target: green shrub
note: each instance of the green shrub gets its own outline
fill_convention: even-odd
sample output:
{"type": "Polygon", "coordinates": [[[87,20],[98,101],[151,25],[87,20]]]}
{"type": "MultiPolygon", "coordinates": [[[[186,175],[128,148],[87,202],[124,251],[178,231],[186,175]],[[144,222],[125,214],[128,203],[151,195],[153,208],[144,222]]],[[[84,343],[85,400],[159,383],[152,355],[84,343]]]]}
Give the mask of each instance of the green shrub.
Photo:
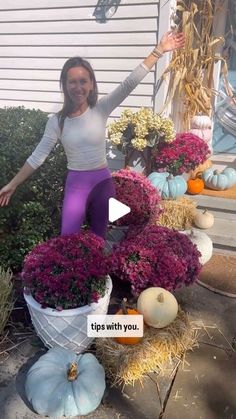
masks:
{"type": "Polygon", "coordinates": [[[13,307],[13,300],[12,291],[13,287],[12,276],[10,269],[4,270],[0,265],[0,285],[1,289],[0,296],[0,336],[2,335],[10,314],[13,307]]]}
{"type": "MultiPolygon", "coordinates": [[[[21,269],[23,258],[34,245],[51,237],[59,234],[61,213],[62,195],[66,172],[66,160],[62,146],[58,143],[45,162],[33,175],[30,179],[18,187],[8,206],[0,209],[0,264],[5,268],[9,266],[15,272],[21,269]]],[[[0,166],[1,170],[0,183],[0,189],[11,180],[30,155],[42,137],[47,120],[47,114],[39,110],[30,110],[22,107],[0,109],[0,166]]]]}

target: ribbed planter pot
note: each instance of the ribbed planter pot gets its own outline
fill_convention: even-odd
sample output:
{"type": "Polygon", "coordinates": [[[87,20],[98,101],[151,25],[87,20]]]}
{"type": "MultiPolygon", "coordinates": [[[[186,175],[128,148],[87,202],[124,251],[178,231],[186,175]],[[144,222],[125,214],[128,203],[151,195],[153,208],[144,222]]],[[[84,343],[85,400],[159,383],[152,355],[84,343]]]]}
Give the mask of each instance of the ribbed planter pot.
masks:
{"type": "Polygon", "coordinates": [[[59,311],[51,308],[42,308],[40,304],[30,295],[24,293],[24,297],[30,313],[32,322],[39,337],[48,348],[59,346],[72,350],[78,354],[87,348],[93,340],[93,338],[87,337],[87,316],[92,314],[95,315],[107,313],[112,289],[112,281],[109,275],[107,276],[106,287],[106,293],[98,302],[78,308],[59,311]]]}

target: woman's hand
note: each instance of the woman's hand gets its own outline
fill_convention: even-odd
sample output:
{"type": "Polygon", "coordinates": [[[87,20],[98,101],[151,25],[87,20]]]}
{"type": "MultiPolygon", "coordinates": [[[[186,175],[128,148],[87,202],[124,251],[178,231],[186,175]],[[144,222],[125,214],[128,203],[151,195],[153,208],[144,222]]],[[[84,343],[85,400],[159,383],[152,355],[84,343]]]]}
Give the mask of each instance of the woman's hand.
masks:
{"type": "Polygon", "coordinates": [[[9,183],[0,190],[0,206],[4,206],[8,205],[11,197],[14,193],[16,189],[16,187],[15,187],[9,183]]]}
{"type": "Polygon", "coordinates": [[[159,44],[157,46],[158,50],[162,53],[169,52],[167,51],[172,51],[178,48],[182,48],[184,46],[185,42],[185,37],[183,33],[178,33],[171,31],[170,31],[165,34],[162,37],[159,44]]]}

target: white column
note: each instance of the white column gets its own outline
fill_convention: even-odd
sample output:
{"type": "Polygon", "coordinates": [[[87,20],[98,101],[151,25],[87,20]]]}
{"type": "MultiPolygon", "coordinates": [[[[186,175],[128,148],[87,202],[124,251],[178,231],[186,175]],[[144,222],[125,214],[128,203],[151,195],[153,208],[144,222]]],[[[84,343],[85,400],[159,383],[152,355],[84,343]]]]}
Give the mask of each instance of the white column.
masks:
{"type": "MultiPolygon", "coordinates": [[[[229,0],[217,0],[215,6],[214,18],[213,27],[213,35],[216,37],[225,36],[225,31],[227,15],[228,1],[229,0]]],[[[214,83],[214,88],[217,90],[219,86],[220,73],[221,69],[221,61],[219,61],[215,64],[214,69],[213,77],[214,83]]],[[[223,45],[220,45],[216,50],[216,55],[219,56],[221,55],[223,47],[223,45]]],[[[214,98],[213,107],[216,103],[217,97],[214,98]]]]}
{"type": "MultiPolygon", "coordinates": [[[[171,58],[171,53],[165,53],[162,58],[158,60],[156,71],[156,81],[154,103],[154,111],[159,112],[163,107],[166,98],[168,87],[169,80],[168,76],[165,81],[164,80],[156,92],[156,86],[158,86],[158,81],[165,70],[168,66],[170,62],[171,58]]],[[[166,32],[170,30],[171,26],[172,18],[176,8],[176,0],[159,0],[158,31],[157,43],[161,38],[166,32]]],[[[163,111],[163,116],[169,116],[171,104],[163,111]]]]}

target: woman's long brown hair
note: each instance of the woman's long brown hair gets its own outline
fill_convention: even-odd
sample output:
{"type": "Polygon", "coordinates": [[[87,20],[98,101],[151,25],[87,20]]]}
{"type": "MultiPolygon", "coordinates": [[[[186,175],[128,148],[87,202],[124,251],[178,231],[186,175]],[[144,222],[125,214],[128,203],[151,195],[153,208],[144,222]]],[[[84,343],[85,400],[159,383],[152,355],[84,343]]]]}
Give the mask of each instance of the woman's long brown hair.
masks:
{"type": "Polygon", "coordinates": [[[89,107],[95,107],[98,97],[98,90],[94,72],[89,62],[81,57],[72,57],[66,61],[62,69],[60,77],[60,86],[62,91],[64,95],[64,101],[62,109],[57,113],[58,118],[59,122],[59,126],[62,134],[65,119],[73,110],[73,103],[70,98],[67,91],[66,85],[67,77],[67,73],[70,68],[77,67],[83,67],[89,72],[90,78],[93,83],[93,89],[90,93],[88,97],[88,103],[89,107]]]}

